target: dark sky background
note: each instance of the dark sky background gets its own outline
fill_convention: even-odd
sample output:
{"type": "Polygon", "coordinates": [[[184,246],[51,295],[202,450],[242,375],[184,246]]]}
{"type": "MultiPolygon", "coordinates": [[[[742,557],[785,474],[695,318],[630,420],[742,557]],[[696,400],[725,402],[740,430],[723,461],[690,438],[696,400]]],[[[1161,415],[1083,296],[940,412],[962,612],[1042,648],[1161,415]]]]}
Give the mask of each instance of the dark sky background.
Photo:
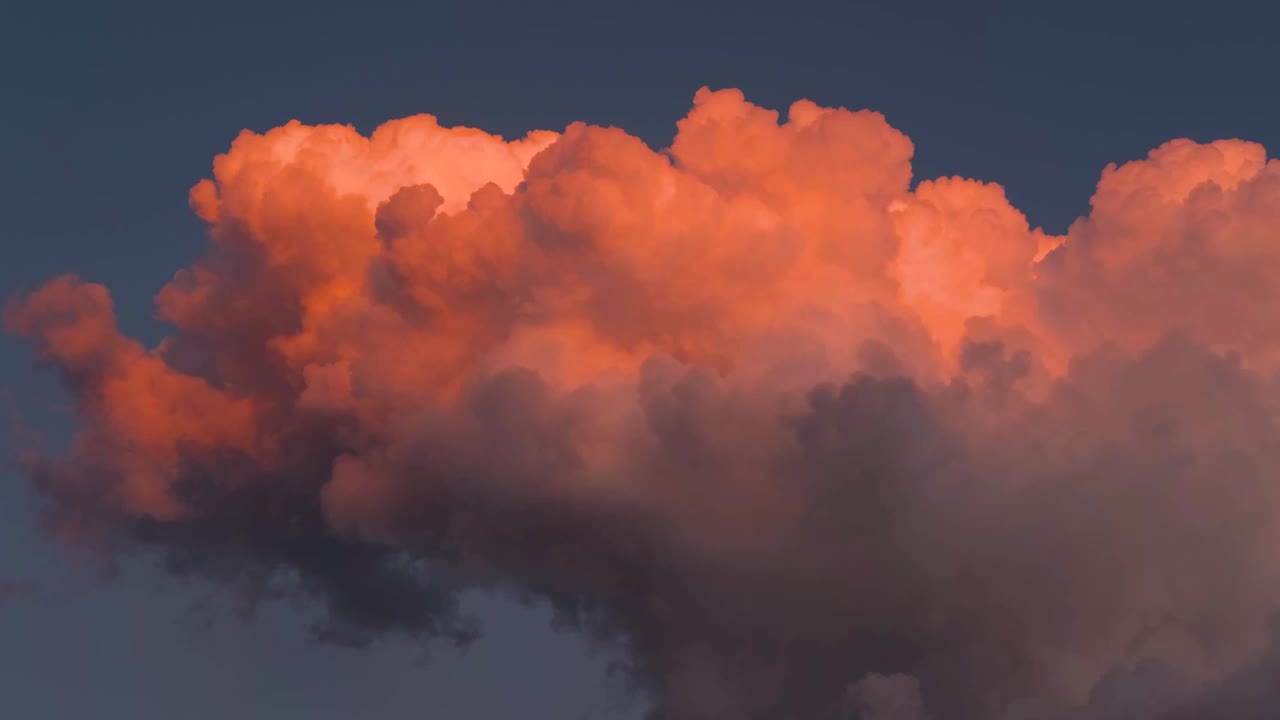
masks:
{"type": "MultiPolygon", "coordinates": [[[[1059,233],[1084,210],[1103,166],[1137,158],[1167,139],[1240,137],[1280,148],[1280,95],[1274,91],[1280,12],[1269,3],[1113,2],[927,2],[734,5],[630,3],[337,3],[320,1],[303,5],[208,3],[12,3],[0,12],[0,289],[6,297],[67,270],[112,287],[124,331],[153,343],[165,330],[150,314],[153,292],[201,252],[203,227],[187,207],[187,192],[242,127],[263,131],[294,118],[310,123],[351,123],[365,133],[384,120],[420,112],[512,137],[534,128],[561,129],[573,120],[621,126],[656,147],[666,146],[698,86],[739,87],[753,103],[784,110],[795,99],[881,111],[916,143],[916,177],[956,174],[999,182],[1034,224],[1059,233]]],[[[545,612],[501,598],[480,599],[487,637],[464,655],[391,641],[366,652],[317,647],[308,641],[304,608],[270,607],[249,624],[237,621],[227,600],[161,577],[139,557],[105,585],[41,537],[27,481],[7,465],[0,477],[0,693],[14,718],[133,718],[527,718],[638,717],[643,706],[613,710],[602,656],[593,655],[580,639],[550,630],[545,612]]],[[[7,416],[17,411],[55,439],[74,427],[63,397],[16,338],[0,337],[0,400],[7,416]]]]}

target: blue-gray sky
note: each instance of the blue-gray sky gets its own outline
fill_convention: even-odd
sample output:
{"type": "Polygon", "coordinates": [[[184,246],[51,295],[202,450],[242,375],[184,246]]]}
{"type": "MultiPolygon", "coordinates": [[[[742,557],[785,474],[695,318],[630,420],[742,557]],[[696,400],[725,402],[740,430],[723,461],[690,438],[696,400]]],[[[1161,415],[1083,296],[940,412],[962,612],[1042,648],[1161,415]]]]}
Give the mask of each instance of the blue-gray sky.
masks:
{"type": "MultiPolygon", "coordinates": [[[[0,11],[0,75],[5,111],[0,117],[0,287],[6,295],[68,270],[112,287],[125,332],[153,340],[164,332],[149,310],[154,292],[201,251],[204,230],[187,206],[187,192],[241,128],[265,130],[288,121],[352,123],[366,132],[384,120],[419,112],[513,137],[533,128],[561,129],[574,120],[623,127],[658,148],[667,144],[698,86],[739,87],[756,104],[781,109],[802,96],[825,105],[877,109],[916,143],[916,177],[957,174],[1000,182],[1033,223],[1059,233],[1084,210],[1103,166],[1140,157],[1166,139],[1240,137],[1280,148],[1280,96],[1270,90],[1280,12],[1264,3],[979,2],[773,4],[445,3],[184,4],[180,3],[33,3],[0,11]]],[[[314,646],[296,612],[273,607],[249,624],[237,622],[221,599],[201,604],[207,589],[181,587],[135,562],[106,585],[85,578],[38,531],[33,498],[20,474],[6,468],[0,486],[0,580],[33,588],[0,600],[0,694],[14,717],[31,718],[536,718],[612,717],[603,664],[578,638],[549,630],[545,612],[500,599],[482,600],[487,638],[464,656],[441,651],[424,663],[416,647],[395,641],[361,652],[314,646]],[[218,621],[205,628],[206,605],[218,621]]],[[[0,337],[0,377],[7,394],[53,435],[69,433],[72,419],[57,408],[66,401],[19,340],[0,337]]]]}

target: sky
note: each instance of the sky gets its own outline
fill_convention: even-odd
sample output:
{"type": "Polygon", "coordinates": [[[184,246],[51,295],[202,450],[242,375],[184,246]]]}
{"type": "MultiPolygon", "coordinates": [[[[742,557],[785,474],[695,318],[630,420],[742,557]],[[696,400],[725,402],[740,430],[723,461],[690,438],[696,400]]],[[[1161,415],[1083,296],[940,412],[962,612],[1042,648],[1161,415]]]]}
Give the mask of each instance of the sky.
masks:
{"type": "MultiPolygon", "coordinates": [[[[244,128],[261,134],[290,122],[351,125],[364,136],[388,120],[429,112],[444,126],[471,126],[513,141],[536,129],[563,132],[573,122],[620,127],[655,150],[670,147],[700,88],[739,88],[748,103],[783,112],[803,98],[823,107],[874,110],[912,143],[911,182],[955,175],[1001,185],[1006,201],[1046,236],[1065,236],[1075,220],[1087,214],[1104,167],[1138,160],[1174,137],[1202,142],[1238,138],[1280,148],[1280,97],[1267,89],[1280,11],[1261,3],[1021,3],[980,0],[970,3],[683,4],[525,3],[308,4],[32,3],[0,15],[0,86],[7,97],[0,120],[0,291],[19,299],[63,272],[110,287],[120,332],[152,347],[173,330],[155,310],[157,292],[207,251],[210,225],[190,206],[188,193],[244,128]]],[[[609,667],[619,650],[596,647],[583,633],[555,629],[545,602],[521,603],[509,589],[465,591],[485,636],[464,652],[386,631],[361,650],[313,641],[314,602],[265,604],[247,621],[237,614],[238,588],[166,572],[156,551],[125,552],[110,575],[41,529],[37,496],[25,470],[11,461],[0,478],[0,696],[14,718],[179,718],[640,718],[651,703],[647,696],[627,697],[609,667]]],[[[30,339],[0,335],[0,380],[6,412],[24,428],[6,438],[6,457],[25,449],[33,431],[62,446],[81,423],[57,374],[39,365],[30,339]]],[[[1101,213],[1087,232],[1110,233],[1101,213]]],[[[218,175],[225,202],[235,181],[218,175]]],[[[1115,332],[1129,339],[1137,332],[1117,321],[1115,332]]],[[[466,196],[444,198],[447,208],[465,205],[466,196]]],[[[1052,367],[1052,350],[1032,349],[1052,367]]]]}

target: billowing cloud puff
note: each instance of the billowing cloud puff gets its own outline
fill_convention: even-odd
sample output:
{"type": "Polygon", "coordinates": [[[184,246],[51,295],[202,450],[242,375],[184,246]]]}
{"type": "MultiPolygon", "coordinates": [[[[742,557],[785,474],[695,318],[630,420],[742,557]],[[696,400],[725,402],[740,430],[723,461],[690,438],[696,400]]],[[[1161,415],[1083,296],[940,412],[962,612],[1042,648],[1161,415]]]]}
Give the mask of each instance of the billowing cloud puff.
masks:
{"type": "Polygon", "coordinates": [[[1104,170],[1090,213],[1057,237],[1032,227],[997,185],[955,177],[911,183],[911,142],[878,114],[794,103],[784,120],[733,91],[702,90],[668,150],[657,152],[622,130],[577,124],[512,142],[422,116],[387,123],[366,140],[349,128],[290,125],[260,135],[244,132],[190,196],[211,231],[209,253],[160,291],[156,304],[175,332],[150,350],[119,334],[107,288],[64,276],[9,307],[5,321],[61,373],[80,405],[81,428],[69,456],[32,459],[30,475],[48,500],[49,525],[71,544],[162,547],[174,572],[201,575],[258,599],[299,591],[323,608],[322,639],[356,645],[390,632],[467,642],[477,631],[457,599],[466,587],[531,593],[550,603],[562,621],[615,642],[663,720],[859,717],[865,720],[1068,720],[1260,717],[1277,699],[1266,682],[1280,652],[1269,629],[1280,606],[1279,328],[1267,312],[1280,285],[1280,167],[1253,143],[1171,141],[1142,160],[1104,170]]]}

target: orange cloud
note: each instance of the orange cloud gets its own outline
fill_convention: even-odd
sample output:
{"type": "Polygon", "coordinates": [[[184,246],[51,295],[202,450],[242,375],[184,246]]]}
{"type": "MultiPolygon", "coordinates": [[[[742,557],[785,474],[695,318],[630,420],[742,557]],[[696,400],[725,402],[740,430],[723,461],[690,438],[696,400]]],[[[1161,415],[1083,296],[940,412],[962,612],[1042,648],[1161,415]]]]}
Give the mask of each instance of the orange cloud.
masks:
{"type": "Polygon", "coordinates": [[[287,575],[327,606],[326,638],[355,643],[391,629],[463,639],[471,634],[449,584],[405,565],[406,555],[471,584],[533,589],[585,627],[600,622],[622,634],[663,718],[740,717],[757,707],[927,716],[926,708],[954,708],[952,718],[1086,717],[1110,696],[1093,692],[1147,659],[1178,670],[1187,687],[1208,687],[1260,657],[1269,616],[1280,609],[1277,500],[1280,328],[1267,313],[1280,287],[1280,167],[1254,143],[1171,141],[1142,160],[1104,169],[1090,212],[1059,238],[1032,226],[998,185],[959,177],[912,182],[912,142],[877,113],[794,103],[785,116],[748,103],[739,91],[700,89],[670,148],[659,152],[622,130],[577,124],[513,141],[419,116],[386,123],[366,139],[349,127],[290,124],[261,135],[244,132],[191,192],[191,206],[209,224],[209,253],[158,292],[157,308],[175,331],[151,351],[118,333],[107,288],[62,277],[9,307],[5,322],[62,373],[80,405],[82,426],[72,453],[31,467],[60,528],[107,527],[180,554],[182,567],[237,583],[287,575]]]}

